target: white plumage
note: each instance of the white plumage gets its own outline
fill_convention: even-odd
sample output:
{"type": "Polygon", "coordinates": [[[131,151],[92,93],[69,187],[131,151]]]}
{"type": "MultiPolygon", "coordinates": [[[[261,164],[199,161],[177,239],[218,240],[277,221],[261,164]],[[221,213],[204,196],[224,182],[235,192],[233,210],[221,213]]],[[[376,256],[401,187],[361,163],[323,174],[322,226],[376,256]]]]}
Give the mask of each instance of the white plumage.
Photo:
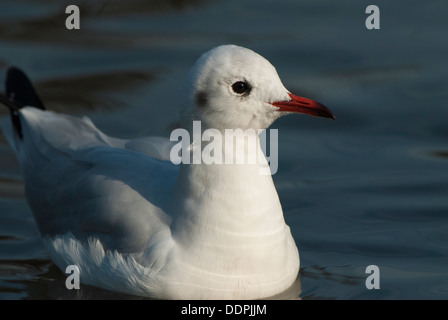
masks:
{"type": "MultiPolygon", "coordinates": [[[[63,272],[68,265],[78,265],[81,282],[106,289],[149,297],[175,299],[248,299],[268,297],[284,291],[295,282],[299,269],[299,254],[289,228],[285,223],[281,206],[271,176],[259,174],[261,164],[231,165],[173,164],[168,160],[172,143],[167,139],[153,137],[127,140],[109,137],[96,128],[90,120],[62,115],[28,106],[19,110],[23,140],[8,120],[2,127],[6,137],[18,156],[25,182],[27,199],[34,214],[45,244],[53,261],[63,272]]],[[[264,129],[280,116],[291,111],[294,98],[283,86],[274,68],[267,60],[250,50],[232,45],[216,47],[202,56],[190,72],[182,105],[181,124],[189,131],[193,120],[202,120],[203,129],[212,128],[222,131],[228,128],[264,129]],[[232,84],[239,81],[250,83],[250,93],[244,96],[232,91],[232,84]]],[[[320,115],[311,110],[325,108],[320,105],[309,107],[298,106],[297,112],[320,115]]]]}

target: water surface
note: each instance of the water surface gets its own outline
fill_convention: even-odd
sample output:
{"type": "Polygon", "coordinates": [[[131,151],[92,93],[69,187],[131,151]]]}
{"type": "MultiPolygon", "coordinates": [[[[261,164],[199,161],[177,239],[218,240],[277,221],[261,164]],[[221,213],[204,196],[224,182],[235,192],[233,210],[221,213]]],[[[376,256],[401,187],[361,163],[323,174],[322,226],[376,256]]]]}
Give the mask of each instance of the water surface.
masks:
{"type": "MultiPolygon", "coordinates": [[[[81,31],[65,29],[65,7],[77,1],[16,1],[0,1],[0,83],[4,81],[6,67],[16,65],[27,71],[49,109],[79,115],[87,115],[106,133],[120,137],[155,135],[167,136],[177,121],[181,90],[186,72],[202,52],[220,44],[233,43],[253,49],[269,59],[276,67],[285,85],[290,91],[322,102],[335,113],[337,121],[296,115],[279,119],[273,127],[279,129],[279,168],[274,178],[287,221],[298,245],[301,257],[300,297],[304,299],[448,299],[448,82],[447,1],[375,1],[381,11],[381,29],[369,31],[364,26],[368,1],[236,1],[176,0],[90,1],[78,2],[81,10],[81,31]],[[378,265],[381,282],[380,290],[367,290],[365,285],[367,265],[378,265]]],[[[19,167],[4,138],[0,135],[0,299],[75,299],[79,298],[118,299],[137,298],[84,286],[76,292],[65,289],[65,277],[50,260],[41,242],[30,210],[26,204],[19,167]]],[[[6,109],[0,109],[0,118],[7,118],[6,109]]]]}

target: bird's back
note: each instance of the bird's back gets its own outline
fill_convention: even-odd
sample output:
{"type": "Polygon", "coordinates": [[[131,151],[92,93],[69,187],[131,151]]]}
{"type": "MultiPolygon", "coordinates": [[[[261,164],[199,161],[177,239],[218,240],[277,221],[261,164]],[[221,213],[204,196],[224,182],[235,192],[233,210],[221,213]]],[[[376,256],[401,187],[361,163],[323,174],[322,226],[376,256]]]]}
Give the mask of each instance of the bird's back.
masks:
{"type": "Polygon", "coordinates": [[[139,252],[146,247],[151,236],[156,231],[169,225],[170,217],[164,212],[166,201],[176,177],[178,168],[168,161],[160,160],[126,148],[127,141],[109,138],[98,130],[89,120],[56,114],[34,108],[24,108],[20,110],[23,138],[19,141],[11,129],[5,128],[6,137],[16,149],[24,177],[27,199],[33,211],[42,236],[64,234],[69,232],[79,239],[84,240],[91,236],[97,237],[104,245],[118,250],[124,253],[139,252]]]}

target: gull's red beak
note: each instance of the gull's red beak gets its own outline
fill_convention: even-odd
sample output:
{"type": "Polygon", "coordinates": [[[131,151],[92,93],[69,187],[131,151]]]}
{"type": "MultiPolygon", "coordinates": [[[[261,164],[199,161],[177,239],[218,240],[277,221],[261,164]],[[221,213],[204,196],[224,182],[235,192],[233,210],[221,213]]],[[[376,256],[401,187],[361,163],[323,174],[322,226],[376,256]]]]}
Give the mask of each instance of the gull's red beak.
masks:
{"type": "Polygon", "coordinates": [[[301,97],[288,93],[291,99],[292,100],[272,102],[271,104],[279,108],[279,111],[287,112],[300,113],[307,114],[313,116],[325,117],[327,118],[336,119],[332,113],[328,108],[321,104],[313,100],[301,97]]]}

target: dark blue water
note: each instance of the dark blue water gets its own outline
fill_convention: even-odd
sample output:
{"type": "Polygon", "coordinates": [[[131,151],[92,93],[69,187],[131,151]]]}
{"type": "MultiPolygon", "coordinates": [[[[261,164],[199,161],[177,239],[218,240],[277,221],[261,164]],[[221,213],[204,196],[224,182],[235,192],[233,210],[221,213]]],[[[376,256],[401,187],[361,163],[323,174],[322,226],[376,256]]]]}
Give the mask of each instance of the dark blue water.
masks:
{"type": "MultiPolygon", "coordinates": [[[[290,1],[225,1],[178,0],[88,1],[79,2],[81,11],[81,30],[65,29],[65,7],[77,1],[16,1],[0,1],[0,82],[3,83],[6,67],[15,64],[28,72],[49,109],[79,115],[88,115],[106,133],[120,137],[169,134],[178,117],[179,96],[186,72],[201,53],[217,45],[231,43],[251,48],[269,59],[276,67],[285,85],[290,91],[322,102],[335,113],[337,121],[303,116],[291,116],[280,119],[273,126],[279,129],[279,168],[274,178],[287,221],[291,228],[301,254],[301,298],[307,299],[448,299],[448,40],[448,3],[444,1],[290,1]],[[381,30],[367,30],[365,9],[370,3],[380,7],[381,30]],[[365,285],[367,265],[377,265],[380,270],[380,290],[368,290],[365,285]]],[[[65,289],[65,277],[49,259],[41,242],[30,210],[25,201],[19,167],[4,138],[0,135],[0,299],[111,298],[133,298],[84,286],[78,292],[65,289]]],[[[0,117],[7,117],[6,109],[0,109],[0,117]]]]}

